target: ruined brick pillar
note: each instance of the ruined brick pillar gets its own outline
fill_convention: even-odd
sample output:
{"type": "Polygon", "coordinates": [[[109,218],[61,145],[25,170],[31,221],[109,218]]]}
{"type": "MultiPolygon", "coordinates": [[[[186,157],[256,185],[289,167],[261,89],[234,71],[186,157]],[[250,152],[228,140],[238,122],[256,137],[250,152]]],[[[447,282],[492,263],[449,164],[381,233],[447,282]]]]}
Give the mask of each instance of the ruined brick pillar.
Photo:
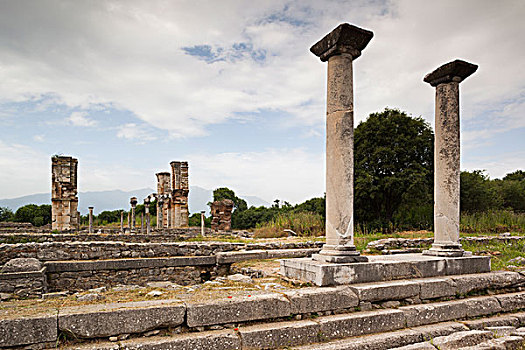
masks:
{"type": "Polygon", "coordinates": [[[188,162],[174,161],[170,163],[172,170],[171,202],[169,227],[174,228],[187,227],[189,223],[188,196],[189,194],[188,166],[188,162]]]}
{"type": "Polygon", "coordinates": [[[157,193],[158,197],[157,202],[157,228],[168,227],[167,214],[169,202],[164,198],[170,194],[171,189],[170,172],[160,172],[156,174],[157,180],[157,193]]]}
{"type": "Polygon", "coordinates": [[[317,261],[333,263],[347,263],[367,261],[366,257],[361,257],[354,244],[354,211],[353,207],[354,195],[354,130],[353,121],[354,115],[353,92],[353,61],[358,58],[373,36],[372,32],[346,23],[340,25],[311,47],[310,51],[320,58],[322,62],[328,62],[327,73],[326,152],[326,243],[319,254],[312,256],[317,261]]]}
{"type": "Polygon", "coordinates": [[[201,211],[201,236],[205,236],[205,211],[201,211]]]}
{"type": "Polygon", "coordinates": [[[460,120],[459,97],[459,83],[475,72],[479,66],[460,60],[455,60],[442,66],[425,76],[424,81],[436,88],[435,107],[435,133],[434,156],[434,242],[430,250],[424,251],[423,255],[447,256],[454,257],[463,256],[464,252],[459,240],[460,202],[460,120]]]}
{"type": "Polygon", "coordinates": [[[77,176],[78,160],[68,156],[54,156],[51,158],[52,164],[52,229],[60,231],[68,231],[76,228],[79,224],[77,186],[77,176]]]}
{"type": "Polygon", "coordinates": [[[231,231],[231,220],[234,204],[233,200],[225,199],[224,200],[218,201],[213,202],[211,206],[211,214],[212,216],[211,229],[217,232],[220,231],[231,231]]]}

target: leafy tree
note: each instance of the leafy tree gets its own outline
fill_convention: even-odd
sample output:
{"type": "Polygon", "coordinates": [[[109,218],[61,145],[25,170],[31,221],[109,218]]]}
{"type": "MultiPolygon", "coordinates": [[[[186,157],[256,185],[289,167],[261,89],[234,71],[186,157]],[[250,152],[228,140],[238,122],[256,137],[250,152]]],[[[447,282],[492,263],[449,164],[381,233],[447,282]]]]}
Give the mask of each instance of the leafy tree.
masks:
{"type": "Polygon", "coordinates": [[[215,201],[219,201],[225,199],[229,199],[233,201],[234,203],[234,211],[243,211],[247,209],[248,209],[248,207],[247,202],[243,199],[236,196],[234,191],[228,188],[224,187],[220,188],[218,188],[213,191],[213,200],[215,201]]]}
{"type": "Polygon", "coordinates": [[[313,198],[295,206],[294,211],[297,212],[309,212],[314,213],[320,215],[325,219],[326,213],[325,214],[326,208],[326,204],[325,198],[327,197],[316,197],[318,198],[313,198]]]}
{"type": "Polygon", "coordinates": [[[521,170],[517,170],[513,172],[506,174],[506,176],[502,179],[505,181],[521,181],[525,180],[525,171],[521,170]]]}
{"type": "Polygon", "coordinates": [[[120,222],[121,216],[121,210],[115,210],[111,211],[103,211],[95,218],[101,223],[107,223],[120,222]]]}
{"type": "Polygon", "coordinates": [[[361,122],[355,130],[355,206],[356,222],[364,222],[374,228],[390,229],[394,223],[394,218],[398,221],[403,219],[403,215],[400,211],[403,206],[432,206],[433,162],[433,144],[434,136],[429,124],[420,117],[414,118],[399,110],[386,108],[383,112],[371,114],[365,122],[361,122]]]}
{"type": "Polygon", "coordinates": [[[460,207],[462,212],[470,212],[468,213],[486,211],[490,209],[494,209],[498,207],[498,203],[500,199],[498,195],[487,176],[483,172],[482,170],[475,170],[471,172],[465,171],[461,172],[460,179],[460,207]]]}
{"type": "Polygon", "coordinates": [[[28,204],[17,209],[13,217],[14,221],[19,222],[27,222],[32,224],[36,226],[40,226],[51,223],[51,205],[42,205],[38,206],[34,204],[28,204]]]}
{"type": "MultiPolygon", "coordinates": [[[[201,225],[201,214],[199,213],[195,213],[190,216],[189,217],[189,226],[192,227],[200,227],[201,225]]],[[[206,217],[205,215],[204,219],[205,227],[211,227],[211,221],[212,219],[210,215],[210,217],[206,217]]]]}
{"type": "Polygon", "coordinates": [[[6,207],[0,207],[0,222],[10,221],[14,220],[13,219],[14,214],[10,208],[6,207]]]}

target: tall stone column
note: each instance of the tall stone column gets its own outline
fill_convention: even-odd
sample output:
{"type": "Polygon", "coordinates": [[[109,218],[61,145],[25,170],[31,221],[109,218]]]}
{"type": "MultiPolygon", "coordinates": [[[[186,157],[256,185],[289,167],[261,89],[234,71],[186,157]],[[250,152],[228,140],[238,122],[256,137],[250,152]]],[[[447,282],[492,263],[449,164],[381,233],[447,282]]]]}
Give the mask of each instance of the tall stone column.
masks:
{"type": "Polygon", "coordinates": [[[326,149],[326,243],[320,253],[313,256],[315,260],[324,262],[337,263],[346,263],[367,261],[366,257],[360,256],[354,244],[354,212],[353,208],[354,192],[353,184],[354,172],[354,152],[353,148],[354,136],[353,117],[354,113],[353,102],[353,61],[361,55],[361,51],[365,48],[373,36],[372,32],[346,23],[340,25],[318,42],[311,47],[310,51],[320,58],[324,62],[328,61],[327,100],[326,149]]]}
{"type": "Polygon", "coordinates": [[[144,213],[141,213],[141,233],[144,233],[144,213]]]}
{"type": "Polygon", "coordinates": [[[124,231],[124,213],[125,212],[121,211],[120,225],[120,229],[123,234],[124,231]]]}
{"type": "Polygon", "coordinates": [[[201,211],[201,236],[205,237],[205,211],[201,211]]]}
{"type": "Polygon", "coordinates": [[[149,201],[146,205],[145,203],[146,222],[146,233],[149,235],[151,232],[150,220],[149,205],[149,201]]]}
{"type": "Polygon", "coordinates": [[[157,200],[157,221],[156,225],[157,229],[159,229],[163,228],[163,220],[164,202],[162,196],[159,196],[157,200]]]}
{"type": "Polygon", "coordinates": [[[92,207],[88,207],[89,213],[89,227],[88,231],[90,234],[93,233],[93,211],[94,207],[90,206],[92,207]]]}
{"type": "Polygon", "coordinates": [[[424,81],[436,88],[435,111],[435,137],[434,160],[434,242],[430,250],[424,251],[424,255],[444,256],[455,257],[464,255],[459,238],[460,204],[460,120],[459,97],[459,83],[475,72],[479,66],[460,60],[455,60],[442,66],[425,76],[424,81]]]}
{"type": "Polygon", "coordinates": [[[60,231],[71,231],[80,224],[80,216],[78,212],[77,180],[78,160],[68,156],[54,156],[51,158],[52,166],[51,194],[52,214],[52,229],[60,231]]]}
{"type": "Polygon", "coordinates": [[[136,222],[135,212],[136,206],[138,202],[136,197],[131,197],[130,201],[131,209],[131,220],[130,229],[132,232],[135,228],[135,220],[136,222]]]}

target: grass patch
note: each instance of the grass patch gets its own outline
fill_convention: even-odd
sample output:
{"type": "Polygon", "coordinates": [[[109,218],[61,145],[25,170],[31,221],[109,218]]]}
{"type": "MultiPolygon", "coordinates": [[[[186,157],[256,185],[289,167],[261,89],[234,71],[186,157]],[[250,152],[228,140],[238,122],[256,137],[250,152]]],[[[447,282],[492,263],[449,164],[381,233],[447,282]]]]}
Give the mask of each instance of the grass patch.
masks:
{"type": "Polygon", "coordinates": [[[468,214],[464,213],[461,214],[460,223],[460,228],[461,232],[472,233],[500,233],[513,231],[516,232],[525,233],[525,213],[518,213],[508,210],[494,210],[492,211],[468,214]]]}
{"type": "Polygon", "coordinates": [[[524,256],[525,252],[525,240],[520,240],[518,241],[512,241],[506,242],[496,241],[488,243],[470,242],[465,241],[462,243],[463,249],[473,252],[474,255],[480,255],[491,256],[491,268],[493,271],[498,270],[510,270],[509,265],[513,265],[508,261],[520,256],[524,256]]]}
{"type": "Polygon", "coordinates": [[[254,238],[268,238],[285,237],[289,234],[283,230],[291,230],[299,236],[319,236],[324,235],[324,220],[321,215],[309,212],[288,212],[284,213],[280,213],[269,222],[262,224],[257,224],[254,233],[254,238]]]}

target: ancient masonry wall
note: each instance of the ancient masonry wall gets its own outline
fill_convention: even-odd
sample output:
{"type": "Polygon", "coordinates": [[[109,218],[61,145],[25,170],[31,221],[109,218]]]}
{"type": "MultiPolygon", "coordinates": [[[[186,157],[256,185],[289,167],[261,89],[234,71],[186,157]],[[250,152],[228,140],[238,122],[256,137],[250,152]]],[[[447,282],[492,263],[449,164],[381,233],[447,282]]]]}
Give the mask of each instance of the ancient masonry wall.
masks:
{"type": "Polygon", "coordinates": [[[227,199],[222,200],[213,202],[211,206],[211,213],[212,217],[211,228],[214,231],[231,231],[231,225],[232,213],[234,205],[234,201],[227,199]]]}
{"type": "Polygon", "coordinates": [[[0,273],[0,293],[12,294],[19,298],[37,298],[42,296],[42,294],[47,292],[47,277],[45,273],[46,268],[39,271],[8,273],[0,273]]]}
{"type": "Polygon", "coordinates": [[[67,231],[77,228],[79,224],[78,202],[77,191],[77,174],[78,160],[68,156],[54,156],[52,159],[52,230],[67,231]]]}
{"type": "Polygon", "coordinates": [[[307,249],[318,248],[322,246],[322,242],[302,242],[249,244],[222,242],[198,243],[134,243],[112,242],[47,242],[45,243],[34,243],[0,244],[0,265],[12,259],[19,258],[35,258],[43,262],[52,261],[81,260],[96,260],[130,258],[176,257],[183,256],[208,256],[223,252],[228,252],[244,250],[250,251],[259,250],[270,250],[307,249]]]}
{"type": "Polygon", "coordinates": [[[189,222],[188,196],[189,194],[188,167],[188,162],[174,161],[170,163],[172,170],[172,186],[170,206],[170,227],[176,228],[188,226],[189,222]]]}

